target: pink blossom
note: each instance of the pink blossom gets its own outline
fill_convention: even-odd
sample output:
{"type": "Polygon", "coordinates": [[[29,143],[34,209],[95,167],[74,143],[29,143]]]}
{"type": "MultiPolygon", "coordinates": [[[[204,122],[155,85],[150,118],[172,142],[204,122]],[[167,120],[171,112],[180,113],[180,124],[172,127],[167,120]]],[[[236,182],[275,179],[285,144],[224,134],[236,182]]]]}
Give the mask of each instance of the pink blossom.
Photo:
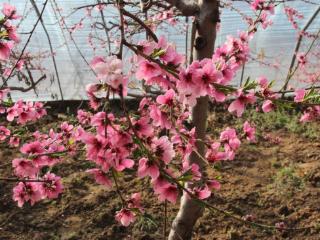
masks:
{"type": "Polygon", "coordinates": [[[228,127],[225,131],[221,132],[220,139],[221,142],[224,143],[224,147],[226,155],[226,159],[233,160],[235,155],[235,151],[240,147],[241,142],[238,138],[235,129],[230,128],[228,127]]]}
{"type": "Polygon", "coordinates": [[[44,109],[44,104],[40,102],[34,102],[34,106],[33,106],[36,113],[36,118],[39,119],[48,114],[47,113],[47,112],[45,108],[44,109]]]}
{"type": "Polygon", "coordinates": [[[7,3],[3,3],[3,7],[2,12],[8,19],[17,19],[21,17],[16,14],[16,7],[11,5],[7,3]]]}
{"type": "Polygon", "coordinates": [[[160,174],[159,171],[158,167],[147,159],[148,158],[142,158],[139,160],[138,171],[138,177],[142,178],[146,176],[150,176],[153,180],[154,179],[158,178],[159,174],[160,174]]]}
{"type": "MultiPolygon", "coordinates": [[[[156,43],[152,41],[152,42],[145,40],[141,40],[143,41],[139,41],[139,43],[138,43],[141,48],[141,50],[144,54],[149,55],[151,55],[156,47],[156,43]]],[[[143,57],[139,59],[144,59],[143,57]]],[[[140,57],[138,56],[137,56],[138,58],[140,57]]]]}
{"type": "Polygon", "coordinates": [[[128,207],[131,208],[137,208],[141,210],[142,210],[141,205],[141,194],[139,193],[133,193],[128,201],[128,207]]]}
{"type": "Polygon", "coordinates": [[[196,86],[197,79],[200,78],[200,74],[198,71],[198,69],[195,63],[194,63],[191,65],[186,69],[182,69],[179,74],[179,80],[177,83],[177,87],[180,93],[192,93],[192,92],[196,86]]]}
{"type": "Polygon", "coordinates": [[[307,62],[306,55],[305,53],[297,53],[296,57],[300,66],[304,67],[305,66],[307,62]]]}
{"type": "Polygon", "coordinates": [[[82,137],[85,132],[85,130],[81,127],[83,126],[79,126],[74,130],[73,134],[73,138],[77,141],[81,141],[82,137]]]}
{"type": "Polygon", "coordinates": [[[265,100],[262,106],[263,113],[264,112],[266,113],[271,111],[274,110],[275,106],[271,100],[265,100]]]}
{"type": "Polygon", "coordinates": [[[169,184],[167,186],[166,184],[163,188],[159,188],[158,192],[157,190],[159,200],[161,201],[165,201],[166,200],[172,203],[176,203],[177,198],[179,194],[177,187],[173,185],[169,184]]]}
{"type": "Polygon", "coordinates": [[[237,94],[238,98],[232,102],[229,106],[228,111],[232,113],[235,112],[237,116],[238,117],[239,117],[243,114],[245,107],[246,104],[251,103],[251,104],[255,102],[256,101],[256,97],[255,97],[253,92],[251,92],[247,94],[243,93],[243,92],[241,89],[237,91],[237,94]]]}
{"type": "Polygon", "coordinates": [[[215,189],[213,190],[219,190],[221,187],[220,181],[219,183],[217,180],[209,180],[207,181],[207,185],[211,190],[215,189]]]}
{"type": "Polygon", "coordinates": [[[20,149],[21,153],[25,154],[31,157],[34,164],[34,165],[38,167],[47,165],[48,163],[48,157],[44,155],[43,156],[40,154],[44,153],[44,149],[42,145],[39,141],[35,141],[33,142],[24,144],[20,149]],[[36,156],[39,155],[41,156],[36,156]]]}
{"type": "Polygon", "coordinates": [[[263,76],[262,76],[257,79],[257,80],[261,88],[265,89],[268,88],[269,83],[268,82],[267,78],[263,76]]]}
{"type": "Polygon", "coordinates": [[[220,141],[227,143],[231,144],[230,145],[234,144],[234,147],[231,148],[237,149],[239,147],[240,143],[239,139],[237,138],[237,134],[235,130],[235,129],[227,127],[226,130],[222,131],[220,135],[220,141]]]}
{"type": "Polygon", "coordinates": [[[243,126],[243,130],[248,141],[253,142],[255,142],[256,138],[255,140],[255,128],[251,126],[249,122],[247,121],[246,121],[243,126]]]}
{"type": "Polygon", "coordinates": [[[124,158],[120,158],[115,161],[115,166],[114,166],[116,170],[120,172],[128,168],[130,169],[131,168],[134,166],[134,161],[131,159],[124,158]]]}
{"type": "Polygon", "coordinates": [[[87,159],[95,161],[97,159],[99,151],[101,150],[105,147],[107,143],[105,138],[99,135],[94,136],[94,135],[85,132],[85,133],[82,134],[82,140],[86,145],[87,155],[87,159]]]}
{"type": "Polygon", "coordinates": [[[5,89],[0,90],[0,101],[4,99],[10,91],[10,89],[9,88],[5,88],[5,89]]]}
{"type": "Polygon", "coordinates": [[[101,57],[96,57],[92,60],[90,65],[97,74],[99,79],[108,84],[114,89],[118,89],[121,84],[124,87],[126,81],[124,76],[122,74],[122,62],[121,60],[116,58],[116,56],[112,56],[105,59],[101,57]]]}
{"type": "Polygon", "coordinates": [[[95,10],[99,11],[103,11],[105,7],[105,5],[103,4],[99,4],[95,6],[95,10]]]}
{"type": "Polygon", "coordinates": [[[13,137],[10,137],[9,144],[10,146],[14,147],[18,147],[20,143],[20,138],[15,136],[11,136],[13,137]]]}
{"type": "Polygon", "coordinates": [[[157,193],[159,193],[161,190],[162,189],[170,185],[170,184],[163,176],[159,175],[158,178],[152,179],[152,182],[154,190],[157,193]]]}
{"type": "Polygon", "coordinates": [[[161,74],[162,76],[162,71],[160,67],[156,63],[150,62],[146,60],[144,60],[139,63],[139,67],[137,73],[136,71],[136,75],[137,79],[141,80],[144,79],[146,80],[146,83],[150,84],[154,78],[159,77],[161,74]]]}
{"type": "Polygon", "coordinates": [[[151,137],[153,135],[154,131],[154,130],[151,124],[149,123],[150,119],[147,117],[141,117],[138,121],[134,120],[133,121],[133,126],[139,137],[151,137]]]}
{"type": "Polygon", "coordinates": [[[263,10],[268,11],[272,14],[274,14],[274,5],[271,3],[269,3],[265,0],[255,0],[251,3],[251,7],[254,11],[263,10]]]}
{"type": "Polygon", "coordinates": [[[275,228],[280,231],[283,231],[286,227],[285,223],[283,222],[279,222],[275,224],[275,228]]]}
{"type": "Polygon", "coordinates": [[[122,225],[127,227],[128,226],[135,221],[135,216],[133,212],[129,209],[124,208],[117,212],[116,211],[115,219],[122,224],[122,225]]]}
{"type": "Polygon", "coordinates": [[[205,59],[200,62],[201,66],[202,67],[198,69],[199,78],[196,79],[197,83],[197,85],[200,87],[199,92],[200,90],[199,95],[202,96],[206,95],[208,93],[209,85],[218,82],[218,80],[222,78],[222,73],[216,69],[215,64],[213,64],[211,59],[205,59]]]}
{"type": "Polygon", "coordinates": [[[62,133],[63,131],[65,135],[66,134],[69,133],[73,130],[74,126],[70,124],[67,123],[69,122],[63,122],[60,126],[62,133]]]}
{"type": "Polygon", "coordinates": [[[177,66],[183,63],[184,61],[184,57],[182,55],[178,54],[174,46],[170,45],[166,47],[165,52],[165,53],[160,56],[160,59],[164,61],[168,64],[170,64],[174,66],[177,66]]]}
{"type": "Polygon", "coordinates": [[[3,72],[3,76],[9,77],[11,73],[12,69],[10,68],[5,68],[3,72]]]}
{"type": "Polygon", "coordinates": [[[43,103],[37,102],[34,103],[32,102],[23,103],[22,100],[19,100],[11,107],[7,109],[7,120],[9,121],[13,121],[15,117],[18,117],[17,121],[19,124],[23,124],[29,121],[34,121],[41,118],[43,116],[47,114],[45,109],[43,107],[43,103]]]}
{"type": "Polygon", "coordinates": [[[21,158],[17,158],[12,161],[12,166],[14,169],[16,175],[20,177],[35,177],[39,171],[39,168],[34,165],[32,161],[27,159],[21,158]]]}
{"type": "Polygon", "coordinates": [[[97,127],[103,127],[103,129],[106,125],[106,121],[110,120],[106,116],[106,112],[98,112],[92,116],[91,121],[91,125],[97,127]]]}
{"type": "Polygon", "coordinates": [[[23,203],[30,201],[31,205],[34,205],[37,201],[41,200],[41,195],[39,191],[39,183],[35,182],[30,182],[22,183],[24,182],[19,182],[13,189],[13,200],[18,202],[18,206],[21,207],[25,204],[23,203]]]}
{"type": "Polygon", "coordinates": [[[173,101],[174,99],[175,93],[173,89],[168,90],[164,95],[159,95],[156,100],[157,102],[158,103],[164,105],[172,106],[173,105],[173,101]]]}
{"type": "Polygon", "coordinates": [[[42,178],[44,182],[41,182],[40,186],[39,184],[39,189],[41,194],[44,198],[53,199],[58,197],[61,192],[62,194],[63,188],[63,186],[61,182],[61,177],[54,175],[56,174],[50,173],[46,173],[42,178]]]}
{"type": "Polygon", "coordinates": [[[100,102],[98,98],[95,96],[96,92],[98,92],[101,87],[101,85],[99,84],[90,84],[86,85],[86,92],[89,99],[89,101],[90,107],[94,109],[95,110],[97,110],[100,104],[100,102]]]}
{"type": "Polygon", "coordinates": [[[276,99],[278,98],[278,94],[274,93],[270,88],[272,84],[273,83],[269,83],[267,79],[263,75],[261,78],[260,76],[257,80],[259,84],[261,89],[260,92],[264,97],[272,99],[276,99]]]}
{"type": "Polygon", "coordinates": [[[193,193],[197,198],[202,200],[205,199],[209,198],[211,196],[211,192],[208,186],[207,185],[202,188],[196,188],[192,190],[193,193]]]}
{"type": "Polygon", "coordinates": [[[44,152],[44,149],[42,145],[39,141],[34,141],[36,142],[27,143],[23,145],[20,149],[21,152],[28,155],[40,154],[44,152]]]}
{"type": "Polygon", "coordinates": [[[207,94],[215,100],[215,101],[220,102],[224,102],[226,98],[226,95],[223,93],[217,90],[213,87],[210,86],[207,93],[209,93],[207,94]]]}
{"type": "Polygon", "coordinates": [[[217,143],[212,143],[208,149],[206,153],[206,159],[210,162],[214,162],[224,160],[228,157],[227,156],[225,152],[223,152],[219,151],[220,145],[220,143],[219,143],[215,142],[217,143]]]}
{"type": "Polygon", "coordinates": [[[93,175],[95,179],[95,181],[99,184],[106,186],[108,188],[110,188],[112,185],[112,181],[108,178],[104,172],[97,168],[93,169],[90,169],[85,171],[93,175]]]}
{"type": "Polygon", "coordinates": [[[159,126],[163,128],[169,129],[171,128],[171,124],[168,119],[168,117],[166,113],[161,111],[156,105],[152,105],[149,107],[150,111],[150,116],[153,120],[153,124],[156,126],[159,126]]]}
{"type": "Polygon", "coordinates": [[[84,111],[84,110],[79,109],[77,112],[77,118],[80,123],[84,125],[88,124],[90,122],[91,116],[92,114],[89,112],[84,111]]]}
{"type": "Polygon", "coordinates": [[[10,130],[3,126],[0,126],[0,141],[4,141],[6,138],[10,136],[11,132],[10,130]]]}
{"type": "Polygon", "coordinates": [[[159,138],[154,138],[152,141],[152,148],[156,157],[160,158],[161,160],[167,164],[169,164],[172,159],[174,158],[175,154],[172,143],[169,140],[167,136],[163,136],[159,138]]]}
{"type": "Polygon", "coordinates": [[[295,19],[295,18],[299,19],[303,19],[305,17],[301,14],[295,9],[291,7],[287,6],[285,6],[284,9],[285,13],[287,16],[289,21],[293,26],[296,29],[298,29],[298,25],[295,19]]]}
{"type": "Polygon", "coordinates": [[[300,118],[300,120],[298,121],[303,122],[309,122],[313,120],[312,115],[308,112],[304,112],[300,118]]]}
{"type": "Polygon", "coordinates": [[[300,119],[300,122],[309,122],[318,118],[320,118],[320,106],[312,106],[314,107],[309,107],[303,114],[300,119]]]}
{"type": "Polygon", "coordinates": [[[233,160],[235,157],[235,150],[231,148],[231,146],[227,144],[225,144],[224,147],[226,156],[226,160],[233,160]]]}
{"type": "Polygon", "coordinates": [[[304,89],[299,89],[295,91],[295,96],[294,101],[297,102],[303,102],[304,100],[304,99],[306,92],[304,89]]]}
{"type": "MultiPolygon", "coordinates": [[[[11,24],[11,22],[7,21],[4,24],[4,26],[7,32],[9,39],[17,43],[20,42],[20,39],[16,31],[17,30],[16,27],[11,24]]],[[[16,68],[19,70],[21,70],[21,68],[24,62],[23,60],[20,60],[17,65],[16,68]]]]}
{"type": "Polygon", "coordinates": [[[200,171],[200,168],[198,164],[192,163],[191,166],[187,165],[184,164],[183,167],[183,175],[187,172],[191,174],[192,178],[192,180],[193,180],[197,181],[201,179],[201,175],[202,175],[200,171]]]}
{"type": "Polygon", "coordinates": [[[260,19],[259,19],[261,23],[263,29],[266,29],[267,27],[272,25],[273,23],[273,21],[269,19],[268,18],[268,14],[266,12],[262,12],[260,16],[260,19]]]}
{"type": "Polygon", "coordinates": [[[11,51],[11,50],[13,47],[13,43],[11,42],[0,42],[0,60],[2,60],[3,61],[8,59],[10,55],[11,51]]]}

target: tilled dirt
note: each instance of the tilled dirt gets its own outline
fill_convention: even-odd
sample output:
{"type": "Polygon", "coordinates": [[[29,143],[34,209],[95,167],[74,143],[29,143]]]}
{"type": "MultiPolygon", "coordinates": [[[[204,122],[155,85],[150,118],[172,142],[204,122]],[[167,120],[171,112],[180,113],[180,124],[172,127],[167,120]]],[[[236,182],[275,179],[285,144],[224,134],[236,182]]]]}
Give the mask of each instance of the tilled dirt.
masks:
{"type": "MultiPolygon", "coordinates": [[[[268,240],[273,239],[320,240],[320,142],[308,139],[300,135],[283,130],[278,130],[269,133],[271,139],[281,138],[275,142],[261,138],[257,144],[243,144],[234,161],[227,161],[216,165],[209,173],[213,176],[220,176],[222,187],[208,200],[211,204],[220,209],[239,217],[251,215],[255,222],[268,225],[274,225],[278,222],[284,222],[287,227],[294,228],[304,228],[287,231],[280,231],[248,225],[220,213],[207,210],[195,227],[194,239],[215,239],[219,240],[230,239],[257,239],[268,240]]],[[[163,239],[163,220],[164,206],[158,202],[151,190],[147,181],[126,177],[120,181],[120,189],[130,193],[142,191],[143,200],[142,204],[146,211],[153,219],[156,225],[151,222],[139,222],[133,226],[126,228],[119,225],[114,218],[114,214],[120,207],[120,202],[114,189],[107,189],[98,185],[84,172],[91,165],[81,155],[66,160],[53,170],[62,176],[65,190],[58,200],[46,200],[32,206],[26,205],[20,209],[12,199],[12,188],[14,183],[0,181],[0,239],[7,240],[42,240],[61,239],[76,240],[84,239],[88,240],[103,239],[113,240],[124,239],[163,239]]],[[[11,172],[10,160],[19,155],[16,150],[0,147],[0,176],[10,176],[11,172]]],[[[177,210],[177,206],[168,205],[168,222],[171,222],[177,210]]]]}

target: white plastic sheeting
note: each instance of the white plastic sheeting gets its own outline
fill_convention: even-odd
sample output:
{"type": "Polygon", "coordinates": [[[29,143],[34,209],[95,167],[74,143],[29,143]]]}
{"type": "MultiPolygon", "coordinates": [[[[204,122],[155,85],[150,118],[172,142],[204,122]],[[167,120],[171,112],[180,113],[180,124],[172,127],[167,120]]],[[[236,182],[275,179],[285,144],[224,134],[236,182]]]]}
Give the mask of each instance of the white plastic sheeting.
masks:
{"type": "MultiPolygon", "coordinates": [[[[273,25],[266,30],[258,31],[251,44],[251,48],[253,52],[253,57],[257,55],[264,56],[263,60],[272,63],[276,60],[279,65],[278,69],[267,67],[255,61],[251,61],[245,66],[244,75],[245,80],[249,75],[253,78],[263,75],[267,76],[270,80],[275,79],[277,87],[283,84],[292,56],[297,37],[297,31],[293,30],[283,10],[283,5],[276,8],[275,15],[272,16],[273,25]]],[[[57,22],[56,14],[53,10],[52,0],[50,0],[43,15],[43,18],[51,39],[57,63],[57,68],[59,73],[64,99],[85,99],[85,85],[95,81],[95,77],[85,63],[76,47],[71,40],[67,31],[63,31],[57,22]]],[[[46,68],[47,77],[54,77],[55,81],[51,84],[49,79],[39,84],[37,94],[32,91],[25,93],[21,93],[17,92],[13,94],[14,99],[23,97],[24,100],[40,100],[44,101],[56,99],[60,99],[59,89],[53,66],[51,56],[40,61],[42,66],[46,68]]],[[[237,12],[226,9],[222,9],[221,20],[221,28],[218,34],[216,46],[220,45],[225,40],[227,35],[236,35],[238,30],[246,30],[247,26],[241,19],[241,17],[237,12]]],[[[30,2],[25,0],[8,1],[17,7],[19,13],[29,12],[19,28],[19,33],[29,33],[38,17],[33,10],[30,2]]],[[[88,35],[91,30],[88,22],[84,21],[83,29],[75,32],[73,36],[81,52],[89,62],[92,58],[94,53],[88,45],[88,35]]],[[[45,51],[49,51],[49,46],[48,41],[41,24],[39,24],[27,49],[28,52],[36,54],[45,51]]],[[[96,1],[91,0],[55,0],[59,7],[63,9],[62,13],[65,17],[76,7],[96,3],[96,1]]],[[[303,27],[318,6],[297,1],[289,4],[297,9],[304,15],[304,19],[299,22],[299,26],[303,27]]],[[[185,54],[185,35],[179,33],[176,28],[169,29],[168,40],[174,42],[177,46],[179,51],[185,54]]],[[[85,16],[85,9],[75,12],[71,17],[65,19],[66,23],[69,27],[78,22],[81,18],[85,16]]],[[[235,7],[239,8],[245,14],[253,14],[247,3],[236,2],[235,7]]],[[[316,20],[312,23],[308,30],[315,33],[320,27],[320,15],[316,20]]],[[[22,84],[13,79],[8,82],[12,86],[21,85],[22,84]]],[[[112,11],[105,10],[106,17],[112,18],[114,14],[112,11]]],[[[27,38],[28,34],[21,34],[22,40],[21,46],[23,46],[27,38]]],[[[238,85],[240,80],[240,74],[233,80],[233,84],[238,85]]],[[[38,7],[41,11],[43,0],[37,0],[38,7]]],[[[104,54],[104,50],[98,49],[96,55],[104,54]]],[[[126,51],[125,56],[130,56],[130,52],[126,51]]],[[[0,0],[0,3],[9,2],[0,0]]],[[[95,15],[99,16],[97,10],[95,15]]]]}

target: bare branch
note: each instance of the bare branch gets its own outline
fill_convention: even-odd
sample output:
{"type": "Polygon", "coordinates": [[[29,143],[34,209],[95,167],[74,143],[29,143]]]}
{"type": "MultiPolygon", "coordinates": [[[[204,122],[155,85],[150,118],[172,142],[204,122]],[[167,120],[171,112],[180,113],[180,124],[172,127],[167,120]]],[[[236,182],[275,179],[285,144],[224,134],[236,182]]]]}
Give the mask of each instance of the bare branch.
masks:
{"type": "Polygon", "coordinates": [[[1,90],[3,89],[8,88],[12,91],[28,92],[29,91],[32,89],[35,89],[36,85],[42,81],[42,80],[46,79],[46,75],[43,75],[43,76],[39,78],[36,82],[33,82],[31,86],[27,88],[12,86],[5,86],[1,88],[0,89],[1,90]]]}
{"type": "Polygon", "coordinates": [[[131,18],[142,26],[146,31],[151,38],[152,36],[152,38],[155,42],[159,42],[158,41],[157,37],[149,27],[140,19],[138,17],[123,9],[123,13],[126,17],[127,16],[131,18]]]}
{"type": "MultiPolygon", "coordinates": [[[[293,70],[299,49],[302,41],[303,36],[302,32],[303,34],[309,27],[316,17],[320,11],[320,7],[319,6],[310,18],[302,30],[296,43],[296,44],[292,58],[287,76],[285,83],[282,89],[283,91],[287,90],[287,86],[295,71],[296,70],[293,70]]],[[[297,67],[295,68],[298,68],[298,64],[297,67]]],[[[318,38],[318,33],[317,36],[318,38]]],[[[313,45],[314,41],[312,44],[313,45]]]]}
{"type": "Polygon", "coordinates": [[[62,102],[63,101],[64,101],[62,89],[61,83],[58,70],[56,61],[55,56],[55,52],[54,54],[53,47],[51,41],[51,39],[44,23],[43,18],[42,20],[42,15],[39,10],[35,1],[36,0],[31,0],[31,3],[36,12],[36,13],[40,20],[40,22],[42,26],[44,31],[47,38],[50,49],[52,59],[56,76],[58,84],[60,94],[62,102]]]}
{"type": "Polygon", "coordinates": [[[2,87],[4,87],[12,75],[19,62],[22,58],[27,47],[36,28],[41,19],[45,9],[48,2],[48,0],[46,0],[43,5],[43,7],[41,11],[40,15],[37,20],[33,27],[27,40],[22,50],[18,59],[13,67],[10,71],[9,75],[8,76],[5,80],[1,86],[2,87]]]}

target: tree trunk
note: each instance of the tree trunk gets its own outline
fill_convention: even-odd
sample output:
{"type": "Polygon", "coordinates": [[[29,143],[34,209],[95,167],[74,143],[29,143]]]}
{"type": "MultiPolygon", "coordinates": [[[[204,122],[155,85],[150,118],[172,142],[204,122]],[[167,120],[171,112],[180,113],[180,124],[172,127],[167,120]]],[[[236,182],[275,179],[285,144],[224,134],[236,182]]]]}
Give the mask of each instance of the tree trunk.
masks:
{"type": "MultiPolygon", "coordinates": [[[[198,0],[198,4],[200,8],[200,11],[196,19],[196,32],[193,56],[195,60],[200,60],[206,58],[211,58],[214,50],[214,44],[216,36],[216,23],[218,22],[219,14],[218,4],[217,0],[198,0]]],[[[168,240],[188,240],[192,238],[193,228],[198,218],[202,216],[204,209],[193,200],[187,197],[187,193],[184,193],[181,199],[180,208],[178,214],[173,222],[168,240]]],[[[196,136],[200,139],[204,139],[206,131],[206,127],[208,104],[208,97],[202,97],[197,100],[197,104],[192,110],[192,120],[193,124],[196,128],[196,136]]],[[[201,167],[203,175],[205,172],[205,167],[202,160],[193,152],[189,158],[189,162],[198,164],[201,167]]],[[[202,142],[197,142],[197,148],[199,153],[203,156],[206,148],[202,142]]]]}

